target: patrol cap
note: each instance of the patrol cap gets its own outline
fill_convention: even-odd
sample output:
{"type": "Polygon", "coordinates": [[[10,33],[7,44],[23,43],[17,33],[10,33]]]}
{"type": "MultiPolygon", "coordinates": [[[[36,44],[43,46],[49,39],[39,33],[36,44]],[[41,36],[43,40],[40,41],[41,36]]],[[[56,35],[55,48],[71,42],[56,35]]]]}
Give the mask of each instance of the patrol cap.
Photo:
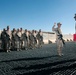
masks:
{"type": "Polygon", "coordinates": [[[62,25],[59,21],[57,24],[58,25],[62,25]]]}
{"type": "Polygon", "coordinates": [[[9,26],[7,26],[7,29],[9,29],[9,26]]]}

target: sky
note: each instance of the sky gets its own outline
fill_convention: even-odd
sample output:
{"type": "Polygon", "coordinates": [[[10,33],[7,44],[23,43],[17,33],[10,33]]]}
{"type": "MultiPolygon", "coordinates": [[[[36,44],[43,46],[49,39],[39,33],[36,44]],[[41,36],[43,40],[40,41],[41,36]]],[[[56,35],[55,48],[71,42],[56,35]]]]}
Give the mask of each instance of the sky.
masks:
{"type": "Polygon", "coordinates": [[[0,30],[2,30],[2,29],[7,27],[7,25],[9,25],[11,30],[14,28],[20,28],[22,27],[24,29],[33,30],[33,29],[37,30],[41,29],[42,31],[51,32],[52,32],[52,27],[54,24],[55,21],[56,23],[60,22],[62,23],[61,30],[62,28],[62,33],[65,34],[74,34],[75,32],[75,21],[74,17],[76,12],[76,0],[0,0],[0,30]]]}

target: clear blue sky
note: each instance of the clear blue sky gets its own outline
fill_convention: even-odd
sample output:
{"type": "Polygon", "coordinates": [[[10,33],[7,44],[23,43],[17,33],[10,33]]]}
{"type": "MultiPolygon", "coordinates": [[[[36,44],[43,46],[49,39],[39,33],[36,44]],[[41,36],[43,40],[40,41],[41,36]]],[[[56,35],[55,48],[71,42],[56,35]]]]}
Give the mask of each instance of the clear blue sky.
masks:
{"type": "Polygon", "coordinates": [[[21,28],[30,30],[35,29],[37,30],[42,29],[42,31],[50,31],[50,32],[52,31],[52,27],[55,21],[57,24],[57,22],[61,22],[62,24],[62,28],[61,26],[63,34],[67,34],[71,33],[71,34],[75,33],[75,21],[74,16],[76,12],[76,0],[0,0],[0,29],[2,30],[4,27],[5,29],[8,24],[12,30],[14,28],[18,28],[23,27],[21,28]]]}

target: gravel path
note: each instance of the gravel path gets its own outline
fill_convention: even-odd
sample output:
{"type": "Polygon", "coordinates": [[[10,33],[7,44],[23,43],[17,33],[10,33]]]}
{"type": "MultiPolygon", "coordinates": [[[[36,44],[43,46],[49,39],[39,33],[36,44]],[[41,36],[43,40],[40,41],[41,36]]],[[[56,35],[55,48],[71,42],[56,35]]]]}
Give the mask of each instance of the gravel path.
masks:
{"type": "Polygon", "coordinates": [[[66,46],[63,48],[63,52],[64,56],[59,57],[57,53],[56,46],[56,44],[55,43],[51,44],[47,44],[43,45],[43,47],[39,49],[30,50],[32,49],[27,50],[17,51],[13,51],[8,53],[4,52],[0,52],[0,75],[76,75],[76,42],[66,42],[66,46]]]}

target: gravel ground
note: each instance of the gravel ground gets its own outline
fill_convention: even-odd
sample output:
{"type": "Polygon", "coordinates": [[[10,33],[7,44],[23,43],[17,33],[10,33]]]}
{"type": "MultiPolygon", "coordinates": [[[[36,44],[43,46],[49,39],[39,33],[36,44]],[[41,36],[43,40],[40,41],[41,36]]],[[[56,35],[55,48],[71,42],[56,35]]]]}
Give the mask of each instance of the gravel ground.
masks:
{"type": "Polygon", "coordinates": [[[51,44],[47,44],[43,45],[43,47],[39,49],[35,49],[31,50],[32,49],[27,50],[17,51],[7,52],[9,53],[4,52],[0,52],[0,75],[76,75],[76,42],[66,42],[66,46],[64,46],[63,51],[63,53],[64,55],[60,57],[58,56],[56,48],[56,44],[55,43],[51,44]]]}

